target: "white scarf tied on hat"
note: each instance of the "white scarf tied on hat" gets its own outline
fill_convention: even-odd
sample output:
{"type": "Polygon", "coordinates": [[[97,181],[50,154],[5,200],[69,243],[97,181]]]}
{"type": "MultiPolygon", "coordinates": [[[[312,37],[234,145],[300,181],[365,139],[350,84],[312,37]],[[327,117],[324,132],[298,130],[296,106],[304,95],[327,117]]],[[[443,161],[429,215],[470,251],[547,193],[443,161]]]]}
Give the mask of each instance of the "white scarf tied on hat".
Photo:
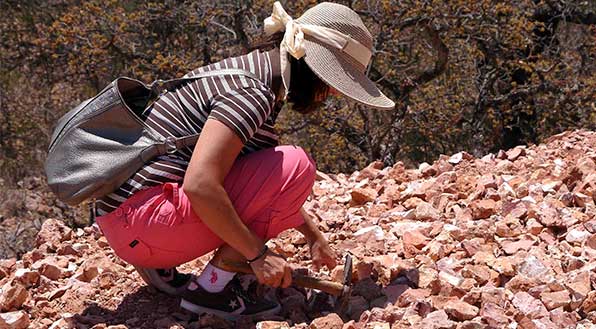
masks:
{"type": "Polygon", "coordinates": [[[302,24],[295,22],[292,18],[283,8],[280,2],[277,1],[274,3],[272,15],[264,20],[264,30],[268,36],[280,31],[285,31],[284,37],[280,46],[280,61],[283,85],[285,89],[284,99],[289,91],[290,75],[291,71],[287,55],[288,53],[298,60],[306,55],[306,50],[304,44],[304,35],[306,34],[316,39],[321,42],[337,49],[347,54],[353,58],[365,68],[368,64],[372,55],[371,50],[349,36],[336,30],[326,27],[308,24],[302,24]]]}

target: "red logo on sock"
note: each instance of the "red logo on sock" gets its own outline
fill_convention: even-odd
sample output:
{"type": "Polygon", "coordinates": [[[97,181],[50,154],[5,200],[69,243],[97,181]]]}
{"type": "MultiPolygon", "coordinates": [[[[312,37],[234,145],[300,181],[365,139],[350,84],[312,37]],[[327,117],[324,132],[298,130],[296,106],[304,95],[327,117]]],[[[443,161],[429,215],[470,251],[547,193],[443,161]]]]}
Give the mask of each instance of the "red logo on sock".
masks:
{"type": "Polygon", "coordinates": [[[212,271],[211,274],[210,282],[213,284],[215,284],[217,282],[218,278],[218,276],[216,272],[214,271],[212,271]]]}

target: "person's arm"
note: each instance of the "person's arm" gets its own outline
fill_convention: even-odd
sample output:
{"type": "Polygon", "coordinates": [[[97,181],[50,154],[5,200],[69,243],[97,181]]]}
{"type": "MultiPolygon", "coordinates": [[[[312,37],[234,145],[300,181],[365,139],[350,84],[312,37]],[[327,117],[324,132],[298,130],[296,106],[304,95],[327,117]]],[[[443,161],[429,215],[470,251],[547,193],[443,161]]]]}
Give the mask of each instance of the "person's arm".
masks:
{"type": "MultiPolygon", "coordinates": [[[[226,125],[214,119],[208,119],[203,128],[192,155],[183,183],[183,190],[189,199],[192,207],[206,225],[210,229],[225,242],[248,259],[252,259],[259,255],[265,243],[249,230],[239,217],[223,185],[225,179],[243,146],[241,139],[226,125]]],[[[288,286],[291,282],[291,269],[284,259],[272,252],[268,252],[256,261],[251,263],[259,282],[273,286],[288,286]]]]}
{"type": "Polygon", "coordinates": [[[317,240],[315,239],[323,238],[322,234],[319,230],[314,222],[310,216],[303,207],[300,212],[304,220],[304,224],[296,228],[300,233],[302,233],[308,243],[317,240]]]}
{"type": "Polygon", "coordinates": [[[304,219],[304,224],[296,228],[299,232],[303,234],[309,246],[314,267],[318,269],[322,267],[322,265],[326,265],[328,269],[333,269],[337,264],[337,258],[335,252],[330,247],[327,241],[314,222],[303,207],[300,211],[304,219]]]}

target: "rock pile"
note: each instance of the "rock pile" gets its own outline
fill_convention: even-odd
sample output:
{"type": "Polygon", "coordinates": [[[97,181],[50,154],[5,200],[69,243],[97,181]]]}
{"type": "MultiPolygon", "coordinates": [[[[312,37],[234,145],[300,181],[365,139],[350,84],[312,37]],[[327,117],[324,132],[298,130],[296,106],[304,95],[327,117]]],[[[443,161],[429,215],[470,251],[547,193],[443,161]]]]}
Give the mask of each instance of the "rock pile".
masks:
{"type": "MultiPolygon", "coordinates": [[[[596,328],[596,132],[578,131],[556,135],[540,146],[518,147],[478,159],[464,152],[440,158],[432,164],[423,164],[417,169],[406,169],[401,163],[385,168],[379,162],[351,175],[328,175],[320,173],[306,208],[315,217],[331,244],[340,253],[350,251],[355,259],[353,278],[354,287],[348,310],[338,314],[334,300],[324,293],[294,288],[263,291],[281,302],[283,311],[278,317],[256,322],[239,320],[236,325],[206,314],[198,319],[180,311],[176,300],[145,286],[132,267],[115,256],[102,236],[92,228],[71,230],[52,218],[45,222],[36,242],[37,247],[19,259],[0,260],[0,328],[216,328],[251,327],[262,328],[361,329],[439,328],[462,329],[485,328],[596,328]]],[[[300,266],[309,267],[308,248],[298,232],[287,231],[271,243],[273,248],[300,266]]],[[[199,272],[209,255],[182,266],[182,270],[199,272]]],[[[343,275],[343,266],[317,274],[338,281],[343,275]]]]}

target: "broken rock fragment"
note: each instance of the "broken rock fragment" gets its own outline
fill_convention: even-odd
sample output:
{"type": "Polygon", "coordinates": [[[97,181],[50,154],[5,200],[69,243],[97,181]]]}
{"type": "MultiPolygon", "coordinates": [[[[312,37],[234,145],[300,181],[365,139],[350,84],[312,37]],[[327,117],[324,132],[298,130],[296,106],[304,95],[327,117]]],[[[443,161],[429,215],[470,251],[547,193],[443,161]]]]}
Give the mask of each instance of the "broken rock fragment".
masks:
{"type": "MultiPolygon", "coordinates": [[[[596,320],[596,132],[567,132],[550,138],[546,144],[516,148],[477,159],[466,153],[442,156],[432,164],[424,163],[410,170],[401,162],[390,168],[377,161],[355,174],[326,174],[318,172],[313,192],[305,204],[333,248],[340,253],[348,250],[354,257],[352,278],[354,285],[350,301],[351,310],[335,315],[337,300],[327,293],[295,287],[284,289],[257,289],[256,293],[277,298],[282,306],[282,313],[263,322],[241,321],[235,328],[279,328],[406,329],[569,328],[592,329],[596,320]]],[[[173,315],[171,311],[179,311],[178,305],[167,298],[154,299],[155,288],[146,286],[134,269],[116,256],[99,230],[89,227],[72,232],[60,222],[50,219],[45,222],[36,247],[18,260],[0,260],[0,317],[0,328],[6,328],[6,320],[18,317],[22,327],[56,328],[69,326],[63,313],[78,314],[76,325],[87,328],[153,327],[230,329],[235,325],[212,315],[203,315],[197,320],[187,315],[173,315]],[[121,318],[131,302],[139,313],[125,320],[121,318]]],[[[289,229],[272,241],[276,251],[283,253],[293,265],[312,269],[308,243],[302,234],[289,229]]],[[[198,274],[212,256],[206,255],[179,268],[180,272],[198,274]]],[[[344,278],[341,264],[334,269],[316,271],[315,276],[340,282],[344,278]]]]}
{"type": "Polygon", "coordinates": [[[11,311],[19,309],[27,299],[29,294],[26,288],[20,283],[14,281],[10,282],[9,280],[1,289],[0,302],[0,311],[11,311]]]}
{"type": "Polygon", "coordinates": [[[548,312],[546,308],[541,301],[535,298],[529,294],[525,292],[517,292],[514,296],[512,303],[519,311],[527,317],[531,319],[537,319],[548,316],[548,312]]]}
{"type": "Polygon", "coordinates": [[[310,323],[309,329],[342,329],[344,323],[342,319],[335,313],[331,313],[325,316],[317,318],[310,323]]]}
{"type": "Polygon", "coordinates": [[[569,304],[571,301],[569,293],[567,290],[560,290],[562,291],[550,292],[545,292],[541,293],[540,298],[545,306],[549,311],[569,304]]]}
{"type": "Polygon", "coordinates": [[[430,204],[426,202],[421,202],[416,206],[415,213],[415,217],[417,220],[428,221],[435,221],[439,220],[441,215],[440,215],[439,211],[430,204]]]}
{"type": "Polygon", "coordinates": [[[462,301],[457,300],[446,303],[445,308],[446,313],[453,319],[459,321],[470,320],[474,318],[478,315],[479,311],[478,307],[474,306],[462,301]]]}
{"type": "Polygon", "coordinates": [[[22,311],[13,311],[15,312],[0,313],[0,328],[13,329],[22,329],[29,328],[30,321],[30,317],[26,312],[22,311]]]}
{"type": "Polygon", "coordinates": [[[447,314],[444,310],[438,310],[428,314],[422,321],[420,324],[421,328],[438,329],[452,329],[456,327],[456,323],[450,320],[447,314]]]}
{"type": "Polygon", "coordinates": [[[290,327],[288,323],[284,321],[285,322],[273,321],[261,321],[256,324],[256,329],[289,329],[290,327]]]}
{"type": "Polygon", "coordinates": [[[470,207],[472,211],[472,215],[474,219],[482,219],[487,218],[496,213],[496,207],[497,205],[495,201],[491,199],[484,199],[480,200],[476,200],[471,203],[470,207]]]}
{"type": "Polygon", "coordinates": [[[359,206],[363,205],[368,202],[371,202],[375,200],[377,196],[377,191],[373,189],[369,188],[354,188],[351,192],[351,196],[350,205],[353,206],[359,206]]]}

